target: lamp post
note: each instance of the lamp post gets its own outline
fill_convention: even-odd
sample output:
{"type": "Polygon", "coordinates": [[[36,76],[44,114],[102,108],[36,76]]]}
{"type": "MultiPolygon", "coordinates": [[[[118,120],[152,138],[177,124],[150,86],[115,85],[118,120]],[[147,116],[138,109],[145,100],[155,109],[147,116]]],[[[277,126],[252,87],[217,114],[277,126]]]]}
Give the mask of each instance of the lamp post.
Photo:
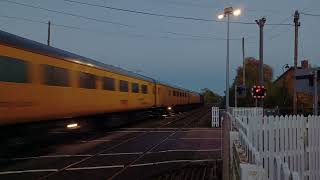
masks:
{"type": "Polygon", "coordinates": [[[218,14],[218,19],[222,20],[220,19],[226,18],[227,20],[227,49],[226,66],[226,100],[226,111],[228,111],[229,107],[229,45],[230,37],[229,39],[230,29],[230,15],[239,16],[241,14],[241,10],[239,9],[233,9],[233,7],[228,7],[224,9],[224,13],[219,15],[218,14]]]}

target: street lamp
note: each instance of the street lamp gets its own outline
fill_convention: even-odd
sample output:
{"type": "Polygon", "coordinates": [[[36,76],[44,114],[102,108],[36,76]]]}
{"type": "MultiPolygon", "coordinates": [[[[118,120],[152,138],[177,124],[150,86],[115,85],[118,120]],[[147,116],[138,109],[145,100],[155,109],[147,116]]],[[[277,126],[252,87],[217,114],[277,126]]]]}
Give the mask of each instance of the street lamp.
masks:
{"type": "Polygon", "coordinates": [[[229,35],[230,19],[230,15],[237,16],[239,16],[241,14],[241,10],[239,9],[233,9],[233,7],[228,7],[224,9],[224,13],[219,15],[218,14],[218,19],[222,20],[222,19],[226,17],[227,19],[227,51],[226,68],[226,102],[226,111],[228,111],[229,107],[229,35]]]}

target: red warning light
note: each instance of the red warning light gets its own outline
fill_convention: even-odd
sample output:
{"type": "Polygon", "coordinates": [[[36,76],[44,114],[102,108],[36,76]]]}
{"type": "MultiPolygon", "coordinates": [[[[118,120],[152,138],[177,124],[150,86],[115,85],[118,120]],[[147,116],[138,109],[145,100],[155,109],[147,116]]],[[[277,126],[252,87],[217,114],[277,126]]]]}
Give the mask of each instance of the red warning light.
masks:
{"type": "Polygon", "coordinates": [[[264,86],[253,86],[252,89],[252,96],[257,99],[264,98],[266,95],[266,90],[264,86]]]}

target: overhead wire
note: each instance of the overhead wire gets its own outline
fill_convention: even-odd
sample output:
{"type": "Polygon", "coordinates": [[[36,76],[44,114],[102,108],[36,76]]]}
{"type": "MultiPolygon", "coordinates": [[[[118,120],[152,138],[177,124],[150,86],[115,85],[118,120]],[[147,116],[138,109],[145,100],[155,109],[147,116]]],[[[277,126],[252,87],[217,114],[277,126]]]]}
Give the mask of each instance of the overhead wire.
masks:
{"type": "MultiPolygon", "coordinates": [[[[214,40],[227,40],[224,38],[216,38],[205,36],[207,37],[202,36],[186,34],[187,33],[181,33],[183,34],[178,33],[174,33],[172,34],[179,35],[183,35],[186,37],[180,37],[160,36],[148,36],[144,34],[136,34],[125,32],[110,32],[108,33],[121,34],[125,34],[130,36],[139,37],[151,37],[167,39],[180,39],[199,40],[209,40],[207,41],[214,40]]],[[[51,22],[52,27],[53,26],[65,28],[70,29],[80,30],[81,31],[92,32],[92,31],[104,33],[103,31],[99,31],[95,29],[90,29],[74,26],[66,25],[62,24],[58,24],[51,22]]],[[[9,16],[5,15],[0,15],[0,18],[5,18],[18,20],[30,22],[43,24],[47,25],[48,23],[48,22],[40,20],[36,20],[22,17],[9,16]]],[[[242,40],[239,38],[230,38],[230,40],[242,40]]]]}
{"type": "Polygon", "coordinates": [[[121,26],[129,27],[130,25],[122,23],[100,19],[95,18],[81,15],[70,13],[68,12],[55,10],[41,7],[41,6],[30,5],[28,4],[17,2],[9,0],[3,0],[1,1],[7,2],[13,4],[14,4],[31,8],[44,10],[50,12],[61,14],[62,14],[75,17],[93,21],[105,23],[121,26]]]}
{"type": "MultiPolygon", "coordinates": [[[[109,6],[96,4],[84,2],[77,1],[71,0],[62,0],[64,1],[78,4],[95,7],[107,9],[117,11],[125,12],[129,13],[140,14],[144,15],[162,17],[167,18],[171,18],[189,20],[199,21],[212,22],[216,22],[220,23],[225,21],[223,21],[212,19],[206,19],[202,18],[190,17],[182,16],[170,15],[155,13],[151,12],[134,10],[128,9],[120,8],[109,6]]],[[[230,23],[249,24],[254,24],[256,23],[246,22],[230,22],[230,23]]]]}
{"type": "MultiPolygon", "coordinates": [[[[84,5],[96,6],[101,8],[105,8],[120,11],[134,13],[142,14],[147,15],[164,17],[168,18],[172,18],[188,20],[202,21],[213,22],[217,22],[221,23],[226,21],[220,21],[212,19],[207,19],[190,17],[178,16],[169,15],[153,13],[149,12],[139,11],[127,9],[113,7],[87,3],[71,0],[63,0],[67,2],[80,3],[84,5]]],[[[31,8],[39,9],[50,12],[66,15],[70,16],[99,22],[122,26],[130,28],[136,28],[135,26],[127,24],[101,19],[85,16],[71,13],[63,11],[59,11],[46,8],[39,6],[31,5],[10,0],[3,0],[3,1],[14,4],[31,8]]],[[[176,35],[187,36],[195,38],[204,38],[202,37],[197,35],[193,35],[184,33],[180,33],[168,31],[161,31],[161,33],[171,34],[176,35]]],[[[257,24],[253,22],[230,21],[230,23],[237,24],[243,24],[248,25],[257,24]]],[[[272,23],[266,24],[264,25],[281,26],[292,26],[292,24],[288,24],[279,22],[281,23],[272,23]]],[[[215,40],[225,40],[225,38],[216,38],[208,37],[215,40]]],[[[233,40],[241,40],[239,39],[230,39],[233,40]]]]}
{"type": "MultiPolygon", "coordinates": [[[[74,0],[62,0],[67,2],[74,3],[89,6],[107,9],[111,10],[124,12],[138,14],[153,16],[163,17],[168,18],[182,19],[187,20],[201,21],[210,22],[219,22],[217,23],[226,22],[222,20],[209,19],[199,18],[182,16],[170,15],[155,13],[151,12],[134,10],[122,8],[115,7],[103,5],[96,4],[84,2],[82,2],[74,0]]],[[[254,22],[250,22],[234,21],[230,21],[230,23],[237,24],[252,25],[257,24],[254,22]]],[[[293,24],[277,23],[270,23],[265,25],[270,25],[289,26],[293,24]]]]}
{"type": "MultiPolygon", "coordinates": [[[[101,19],[94,18],[81,15],[79,15],[67,12],[54,10],[46,8],[40,7],[42,6],[37,6],[21,3],[9,0],[2,0],[6,2],[31,8],[39,9],[50,12],[61,14],[84,19],[91,20],[103,23],[108,23],[110,24],[124,26],[128,28],[134,28],[136,29],[137,27],[132,25],[121,23],[109,21],[101,19]]],[[[170,31],[162,31],[156,30],[159,32],[168,34],[179,35],[183,36],[199,38],[199,37],[204,38],[198,35],[194,35],[185,33],[174,32],[170,31]]],[[[209,36],[205,38],[209,38],[217,40],[223,40],[223,38],[221,38],[211,37],[209,36]]]]}
{"type": "Polygon", "coordinates": [[[314,14],[310,13],[300,12],[300,14],[308,16],[320,17],[320,14],[314,14]]]}

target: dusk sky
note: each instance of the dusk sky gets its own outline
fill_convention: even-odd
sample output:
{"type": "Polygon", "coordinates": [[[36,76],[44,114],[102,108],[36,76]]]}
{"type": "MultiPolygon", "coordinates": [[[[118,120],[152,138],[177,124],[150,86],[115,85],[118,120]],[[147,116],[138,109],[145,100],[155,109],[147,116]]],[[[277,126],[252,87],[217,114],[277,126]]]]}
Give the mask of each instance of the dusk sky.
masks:
{"type": "MultiPolygon", "coordinates": [[[[208,87],[222,95],[225,88],[225,72],[226,50],[226,22],[213,22],[161,17],[117,11],[108,9],[77,4],[60,0],[0,0],[0,29],[30,39],[43,43],[47,41],[47,25],[38,21],[45,22],[49,20],[53,23],[52,30],[52,46],[62,49],[109,64],[113,65],[189,89],[198,91],[202,88],[208,87]],[[80,15],[89,18],[104,19],[105,23],[48,11],[16,4],[12,2],[41,7],[47,9],[80,15]],[[60,25],[68,26],[69,28],[64,27],[60,25]]],[[[231,6],[241,8],[243,13],[238,17],[231,17],[232,21],[251,22],[264,16],[267,18],[267,23],[293,23],[292,13],[296,10],[307,13],[320,14],[320,0],[314,0],[167,0],[75,0],[81,2],[160,14],[217,20],[217,15],[223,12],[224,7],[231,6]]],[[[282,72],[281,67],[285,64],[293,65],[294,26],[279,26],[265,25],[265,42],[264,61],[274,69],[274,79],[282,72]]],[[[241,43],[240,38],[245,37],[246,56],[259,57],[258,28],[257,24],[231,24],[231,40],[230,61],[230,85],[233,80],[236,68],[242,64],[241,43]]],[[[299,61],[307,58],[314,67],[320,65],[320,39],[319,35],[320,27],[320,17],[314,16],[307,16],[302,14],[299,42],[299,61]]]]}

